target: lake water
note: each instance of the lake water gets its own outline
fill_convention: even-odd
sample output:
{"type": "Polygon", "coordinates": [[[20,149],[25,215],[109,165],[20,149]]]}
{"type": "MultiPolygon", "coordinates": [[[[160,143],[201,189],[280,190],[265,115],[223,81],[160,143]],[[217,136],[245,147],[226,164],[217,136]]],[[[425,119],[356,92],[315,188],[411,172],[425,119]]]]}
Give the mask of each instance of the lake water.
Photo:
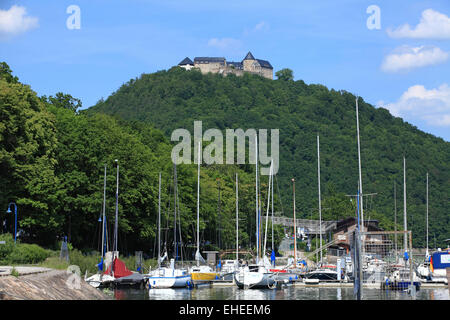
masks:
{"type": "MultiPolygon", "coordinates": [[[[327,300],[355,300],[353,293],[353,288],[333,288],[299,287],[289,286],[279,289],[252,289],[244,290],[240,289],[235,286],[229,287],[208,287],[189,289],[153,289],[149,290],[129,289],[116,289],[113,294],[116,300],[327,300]]],[[[363,300],[414,300],[407,292],[365,288],[363,291],[363,300]]],[[[450,300],[448,288],[440,288],[434,289],[422,288],[416,292],[415,300],[450,300]]]]}

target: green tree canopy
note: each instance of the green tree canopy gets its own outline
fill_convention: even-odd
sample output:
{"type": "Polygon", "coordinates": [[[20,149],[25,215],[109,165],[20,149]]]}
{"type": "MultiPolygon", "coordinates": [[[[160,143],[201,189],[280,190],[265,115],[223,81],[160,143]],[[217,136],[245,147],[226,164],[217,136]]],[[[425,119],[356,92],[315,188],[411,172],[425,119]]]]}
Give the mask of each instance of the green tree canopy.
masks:
{"type": "Polygon", "coordinates": [[[293,72],[292,70],[288,68],[284,68],[276,72],[275,74],[278,80],[289,81],[290,79],[290,81],[294,80],[293,72]]]}

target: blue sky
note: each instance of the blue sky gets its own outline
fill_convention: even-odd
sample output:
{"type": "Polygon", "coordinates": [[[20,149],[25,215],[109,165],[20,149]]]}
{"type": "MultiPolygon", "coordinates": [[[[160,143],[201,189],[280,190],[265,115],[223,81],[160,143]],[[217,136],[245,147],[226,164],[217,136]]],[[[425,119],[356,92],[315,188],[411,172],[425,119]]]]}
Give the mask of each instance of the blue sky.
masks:
{"type": "Polygon", "coordinates": [[[130,79],[171,67],[187,56],[192,59],[196,56],[221,56],[230,61],[240,61],[249,50],[257,58],[269,60],[276,71],[285,68],[293,69],[295,80],[302,79],[308,84],[319,83],[338,90],[345,90],[358,95],[375,106],[382,106],[424,131],[450,141],[450,2],[446,0],[422,1],[406,0],[386,1],[377,0],[307,1],[280,1],[194,0],[190,1],[114,0],[42,0],[38,1],[0,0],[0,61],[6,61],[21,81],[30,85],[40,95],[54,95],[59,90],[81,99],[84,107],[93,106],[101,97],[105,98],[130,79]],[[66,23],[73,13],[65,11],[71,5],[77,5],[80,10],[80,29],[69,29],[66,23]],[[379,9],[379,15],[368,7],[374,5],[379,9]]]}

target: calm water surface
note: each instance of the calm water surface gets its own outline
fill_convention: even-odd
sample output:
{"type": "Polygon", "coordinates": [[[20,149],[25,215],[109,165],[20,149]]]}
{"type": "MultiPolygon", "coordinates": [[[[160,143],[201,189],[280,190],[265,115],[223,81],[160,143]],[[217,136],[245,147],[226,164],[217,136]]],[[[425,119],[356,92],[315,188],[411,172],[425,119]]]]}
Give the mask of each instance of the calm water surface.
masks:
{"type": "MultiPolygon", "coordinates": [[[[296,287],[290,286],[280,289],[276,289],[272,290],[268,289],[256,289],[242,290],[235,286],[231,287],[209,287],[190,289],[152,289],[148,290],[130,289],[116,289],[114,292],[115,299],[122,300],[355,300],[353,294],[353,288],[330,288],[296,287]]],[[[363,294],[363,300],[413,300],[407,292],[375,289],[364,289],[363,294]]],[[[415,300],[450,300],[448,288],[430,289],[421,288],[416,295],[415,300]]]]}

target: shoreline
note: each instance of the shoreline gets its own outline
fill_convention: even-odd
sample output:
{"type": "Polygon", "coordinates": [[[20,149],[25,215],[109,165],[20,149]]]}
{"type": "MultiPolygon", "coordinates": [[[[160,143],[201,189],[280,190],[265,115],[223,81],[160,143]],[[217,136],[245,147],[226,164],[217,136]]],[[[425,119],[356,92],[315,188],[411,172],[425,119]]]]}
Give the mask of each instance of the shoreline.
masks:
{"type": "Polygon", "coordinates": [[[11,275],[12,267],[0,266],[0,300],[111,300],[111,298],[99,290],[86,283],[82,277],[68,270],[60,270],[38,267],[13,267],[18,272],[17,276],[11,275]]]}

